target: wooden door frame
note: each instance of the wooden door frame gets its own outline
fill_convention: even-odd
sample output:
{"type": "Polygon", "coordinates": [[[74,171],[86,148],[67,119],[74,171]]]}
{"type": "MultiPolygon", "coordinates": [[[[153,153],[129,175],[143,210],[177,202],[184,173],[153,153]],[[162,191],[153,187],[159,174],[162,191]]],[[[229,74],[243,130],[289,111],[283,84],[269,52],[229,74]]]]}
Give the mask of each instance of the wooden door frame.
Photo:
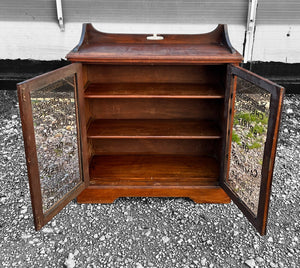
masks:
{"type": "Polygon", "coordinates": [[[88,185],[88,177],[86,177],[86,165],[84,157],[82,157],[82,153],[86,151],[83,139],[81,128],[82,125],[85,125],[84,118],[80,115],[79,110],[83,109],[83,100],[80,100],[81,98],[80,94],[83,94],[82,69],[82,65],[79,63],[75,63],[25,81],[17,85],[21,120],[22,124],[24,144],[26,157],[26,161],[29,181],[34,222],[36,230],[40,229],[58,213],[88,185]],[[75,89],[75,107],[77,122],[77,130],[78,150],[80,174],[82,182],[77,185],[61,199],[54,204],[51,208],[44,212],[42,206],[42,197],[37,154],[31,103],[30,92],[43,87],[71,75],[74,75],[75,89]]]}
{"type": "Polygon", "coordinates": [[[262,236],[266,234],[266,229],[272,180],[278,136],[281,114],[284,92],[284,88],[260,76],[240,67],[229,64],[227,70],[227,80],[226,97],[225,102],[228,103],[225,109],[224,113],[227,114],[227,119],[223,126],[225,137],[225,145],[223,145],[223,158],[221,178],[220,184],[225,191],[253,225],[259,232],[262,236]],[[264,152],[262,172],[257,217],[253,213],[231,188],[227,183],[228,175],[229,177],[230,160],[231,144],[234,110],[234,106],[236,91],[236,78],[237,76],[251,83],[268,91],[271,95],[270,104],[270,111],[267,134],[264,152]]]}

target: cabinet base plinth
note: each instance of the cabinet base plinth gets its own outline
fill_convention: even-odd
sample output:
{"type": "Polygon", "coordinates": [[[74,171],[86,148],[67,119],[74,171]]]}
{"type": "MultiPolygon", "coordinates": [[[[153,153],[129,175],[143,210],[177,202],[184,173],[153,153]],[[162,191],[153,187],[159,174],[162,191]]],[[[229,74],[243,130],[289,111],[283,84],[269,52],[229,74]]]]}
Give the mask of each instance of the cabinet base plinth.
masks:
{"type": "Polygon", "coordinates": [[[209,187],[211,186],[191,187],[166,187],[162,188],[132,187],[110,187],[90,186],[81,193],[77,198],[77,203],[113,203],[117,199],[121,197],[186,197],[192,199],[196,203],[229,203],[230,199],[221,187],[217,186],[209,187]]]}

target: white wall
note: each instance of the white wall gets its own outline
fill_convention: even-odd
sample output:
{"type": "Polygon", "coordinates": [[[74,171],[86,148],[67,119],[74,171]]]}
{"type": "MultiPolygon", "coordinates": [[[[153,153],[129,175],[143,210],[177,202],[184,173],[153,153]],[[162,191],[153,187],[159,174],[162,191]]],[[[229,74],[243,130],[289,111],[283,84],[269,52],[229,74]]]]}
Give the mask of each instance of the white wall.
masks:
{"type": "Polygon", "coordinates": [[[300,63],[300,24],[270,25],[264,24],[266,25],[257,25],[256,30],[254,43],[252,61],[271,61],[289,63],[300,63]]]}
{"type": "MultiPolygon", "coordinates": [[[[81,23],[67,23],[65,26],[65,31],[61,32],[56,22],[36,22],[0,21],[0,59],[20,59],[53,60],[61,60],[72,48],[76,46],[79,41],[81,33],[81,23]]],[[[300,25],[257,25],[252,60],[257,61],[277,61],[291,63],[300,62],[300,25]],[[289,38],[286,33],[290,34],[289,38]]],[[[125,33],[166,33],[193,34],[211,31],[216,25],[203,24],[199,25],[195,24],[143,24],[139,23],[135,24],[117,23],[95,23],[94,25],[98,30],[106,32],[125,33]]],[[[233,46],[241,53],[243,49],[245,26],[241,25],[228,25],[230,39],[233,46]]]]}

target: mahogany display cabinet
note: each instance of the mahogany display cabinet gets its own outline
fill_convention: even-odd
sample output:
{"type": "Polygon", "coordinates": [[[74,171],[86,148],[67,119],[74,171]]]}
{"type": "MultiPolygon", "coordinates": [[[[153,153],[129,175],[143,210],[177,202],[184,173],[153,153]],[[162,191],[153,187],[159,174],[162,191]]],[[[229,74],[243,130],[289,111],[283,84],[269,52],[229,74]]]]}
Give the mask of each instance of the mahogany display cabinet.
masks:
{"type": "Polygon", "coordinates": [[[108,34],[95,30],[91,24],[84,24],[80,42],[66,57],[72,64],[18,84],[18,94],[35,226],[37,231],[74,198],[80,203],[111,203],[119,197],[187,197],[198,203],[227,203],[233,201],[262,235],[266,233],[267,218],[278,132],[284,89],[265,79],[240,67],[242,56],[230,45],[226,25],[220,25],[213,31],[205,34],[181,35],[108,34]]]}

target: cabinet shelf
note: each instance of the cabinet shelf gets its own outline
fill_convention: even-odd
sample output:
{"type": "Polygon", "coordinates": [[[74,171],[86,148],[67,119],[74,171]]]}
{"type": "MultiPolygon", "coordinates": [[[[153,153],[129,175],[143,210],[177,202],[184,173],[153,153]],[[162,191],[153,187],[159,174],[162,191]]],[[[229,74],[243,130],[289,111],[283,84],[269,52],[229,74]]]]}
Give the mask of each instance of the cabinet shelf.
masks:
{"type": "Polygon", "coordinates": [[[130,139],[132,138],[136,139],[138,138],[143,139],[147,138],[156,139],[221,139],[221,133],[217,126],[217,122],[210,120],[196,120],[174,119],[96,119],[90,125],[87,134],[88,138],[126,138],[130,139]]]}
{"type": "Polygon", "coordinates": [[[154,187],[169,186],[174,188],[174,186],[180,187],[189,186],[218,186],[219,166],[215,158],[210,157],[206,157],[186,155],[117,155],[108,156],[98,155],[93,157],[90,166],[90,185],[105,186],[132,186],[145,187],[150,186],[154,187]]]}
{"type": "Polygon", "coordinates": [[[85,98],[184,98],[207,99],[215,99],[224,98],[224,91],[221,85],[217,84],[207,84],[191,83],[193,84],[185,83],[100,83],[96,84],[90,84],[87,88],[85,92],[85,98]]]}

